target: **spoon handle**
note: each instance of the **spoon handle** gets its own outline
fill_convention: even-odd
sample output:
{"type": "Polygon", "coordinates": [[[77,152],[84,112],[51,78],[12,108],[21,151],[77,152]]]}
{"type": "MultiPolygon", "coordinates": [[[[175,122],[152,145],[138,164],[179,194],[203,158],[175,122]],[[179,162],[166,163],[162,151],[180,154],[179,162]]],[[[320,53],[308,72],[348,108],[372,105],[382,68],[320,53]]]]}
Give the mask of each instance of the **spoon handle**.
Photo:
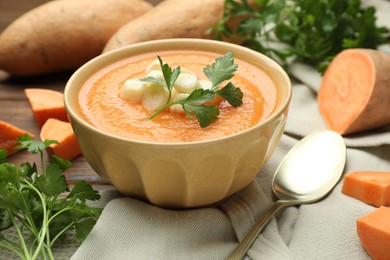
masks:
{"type": "Polygon", "coordinates": [[[287,206],[295,205],[298,204],[294,201],[277,200],[274,204],[270,206],[267,210],[258,220],[253,227],[247,234],[238,246],[232,252],[227,259],[230,260],[240,260],[244,257],[251,246],[260,233],[273,216],[281,209],[287,206]]]}

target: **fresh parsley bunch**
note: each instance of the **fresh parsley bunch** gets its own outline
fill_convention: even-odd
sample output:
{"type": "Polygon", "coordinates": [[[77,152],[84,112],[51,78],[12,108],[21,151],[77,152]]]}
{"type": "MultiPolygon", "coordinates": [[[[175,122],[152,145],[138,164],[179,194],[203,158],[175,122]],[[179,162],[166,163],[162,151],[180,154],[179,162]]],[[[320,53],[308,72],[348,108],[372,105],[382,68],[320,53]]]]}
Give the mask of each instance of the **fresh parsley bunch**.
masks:
{"type": "Polygon", "coordinates": [[[215,29],[217,38],[228,37],[239,37],[245,40],[244,45],[278,60],[285,66],[290,58],[295,58],[318,68],[322,73],[336,54],[347,48],[370,48],[375,49],[379,45],[387,42],[389,29],[384,27],[376,27],[375,7],[362,8],[360,0],[321,0],[317,1],[307,0],[253,0],[257,7],[248,3],[248,0],[225,0],[224,16],[215,29]],[[234,29],[230,27],[228,21],[232,18],[240,19],[238,27],[234,29]],[[287,45],[281,47],[271,43],[276,41],[287,45]]]}
{"type": "Polygon", "coordinates": [[[212,83],[211,89],[196,89],[186,98],[171,101],[171,97],[174,84],[181,72],[179,66],[173,69],[167,64],[163,62],[159,55],[158,57],[164,78],[164,80],[152,77],[147,77],[141,81],[151,82],[162,86],[168,89],[169,95],[165,105],[148,117],[148,119],[151,119],[172,105],[177,104],[181,104],[185,113],[189,118],[193,119],[191,112],[195,115],[201,127],[204,128],[212,124],[217,118],[219,114],[219,108],[215,105],[205,105],[204,103],[213,99],[215,95],[218,95],[225,99],[228,103],[234,107],[239,107],[242,103],[243,94],[240,89],[234,86],[231,82],[227,83],[224,87],[219,89],[220,85],[225,81],[231,79],[238,67],[234,62],[233,52],[228,52],[223,56],[217,57],[212,65],[206,66],[203,70],[206,76],[212,83]]]}
{"type": "Polygon", "coordinates": [[[13,252],[23,259],[54,259],[51,248],[56,241],[68,230],[75,230],[76,238],[79,242],[83,241],[89,233],[100,215],[102,209],[90,207],[86,204],[86,200],[97,200],[101,197],[91,186],[84,181],[77,182],[71,191],[62,172],[71,166],[70,162],[53,155],[51,162],[46,165],[44,164],[43,153],[48,146],[57,141],[46,140],[42,142],[33,140],[27,134],[17,139],[20,144],[18,149],[26,149],[31,153],[40,155],[41,171],[39,175],[37,165],[27,162],[17,166],[7,161],[7,151],[0,149],[0,227],[2,231],[9,228],[14,228],[19,237],[19,243],[8,238],[0,232],[0,246],[13,252]]]}

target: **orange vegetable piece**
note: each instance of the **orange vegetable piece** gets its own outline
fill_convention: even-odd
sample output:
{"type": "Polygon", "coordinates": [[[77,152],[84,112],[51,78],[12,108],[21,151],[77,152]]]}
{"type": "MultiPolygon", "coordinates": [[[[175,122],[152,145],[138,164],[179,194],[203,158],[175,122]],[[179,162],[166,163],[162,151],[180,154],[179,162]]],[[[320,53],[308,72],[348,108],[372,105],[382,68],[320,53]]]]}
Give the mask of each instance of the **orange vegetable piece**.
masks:
{"type": "Polygon", "coordinates": [[[320,112],[327,126],[331,129],[343,135],[369,130],[390,124],[390,79],[389,75],[390,71],[390,55],[376,50],[366,49],[348,49],[338,54],[330,64],[324,75],[318,95],[318,103],[320,112]]]}
{"type": "Polygon", "coordinates": [[[368,204],[379,207],[380,206],[390,206],[390,172],[370,171],[361,171],[359,172],[353,172],[346,174],[344,180],[342,189],[342,193],[360,200],[368,204]]]}
{"type": "Polygon", "coordinates": [[[70,123],[61,121],[57,119],[51,118],[46,121],[41,130],[40,135],[41,140],[57,140],[60,144],[53,144],[48,147],[48,152],[50,155],[54,154],[59,157],[66,160],[71,160],[75,158],[81,154],[81,151],[75,135],[71,126],[70,123]]]}
{"type": "Polygon", "coordinates": [[[0,120],[0,149],[4,149],[7,150],[8,155],[10,155],[17,152],[19,150],[14,149],[18,144],[16,141],[19,136],[23,136],[26,133],[32,137],[34,136],[30,133],[11,124],[0,120]]]}
{"type": "Polygon", "coordinates": [[[364,216],[357,220],[357,232],[361,242],[367,253],[375,260],[386,260],[390,259],[390,208],[384,207],[380,207],[380,208],[364,216]]]}
{"type": "Polygon", "coordinates": [[[63,94],[57,91],[52,90],[48,89],[32,88],[25,89],[25,93],[29,102],[38,125],[41,129],[44,124],[49,118],[55,118],[62,121],[68,122],[67,113],[64,104],[63,98],[63,94]]]}

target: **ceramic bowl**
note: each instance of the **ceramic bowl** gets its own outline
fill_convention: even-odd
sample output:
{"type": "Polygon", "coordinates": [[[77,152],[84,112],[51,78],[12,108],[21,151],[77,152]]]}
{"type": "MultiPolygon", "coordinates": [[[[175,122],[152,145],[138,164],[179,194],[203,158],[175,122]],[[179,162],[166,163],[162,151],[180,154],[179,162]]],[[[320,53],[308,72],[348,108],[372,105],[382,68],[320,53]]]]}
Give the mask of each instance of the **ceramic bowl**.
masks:
{"type": "Polygon", "coordinates": [[[273,152],[279,141],[284,130],[292,90],[290,79],[283,69],[275,62],[269,58],[259,53],[238,45],[218,41],[197,39],[172,39],[146,42],[125,47],[103,54],[86,63],[73,74],[67,83],[64,93],[65,105],[73,128],[83,154],[87,161],[97,174],[117,188],[123,195],[139,198],[161,207],[180,208],[198,207],[213,204],[223,200],[234,193],[242,189],[254,180],[260,169],[273,152]],[[239,133],[216,139],[204,141],[184,143],[167,143],[147,142],[132,140],[110,134],[96,128],[85,120],[81,115],[77,100],[80,89],[89,77],[101,69],[119,60],[144,53],[162,51],[167,50],[191,50],[210,51],[223,55],[228,51],[233,51],[234,57],[245,61],[265,71],[273,81],[277,89],[277,102],[275,110],[268,118],[253,127],[239,133]]]}

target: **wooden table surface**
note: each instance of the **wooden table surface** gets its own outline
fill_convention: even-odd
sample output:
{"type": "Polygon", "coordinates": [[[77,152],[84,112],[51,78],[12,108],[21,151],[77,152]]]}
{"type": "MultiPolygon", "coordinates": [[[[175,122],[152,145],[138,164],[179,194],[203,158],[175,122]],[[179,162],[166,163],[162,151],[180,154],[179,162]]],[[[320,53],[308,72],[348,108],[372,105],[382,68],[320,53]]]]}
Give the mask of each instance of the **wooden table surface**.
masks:
{"type": "MultiPolygon", "coordinates": [[[[35,135],[35,139],[39,139],[39,129],[36,123],[28,102],[24,93],[24,88],[45,88],[63,92],[66,83],[72,73],[71,71],[33,77],[12,77],[5,72],[0,70],[0,120],[10,123],[35,135]]],[[[0,33],[14,20],[29,10],[42,4],[50,1],[48,0],[0,0],[0,33]]],[[[111,186],[104,182],[93,170],[82,156],[81,156],[72,161],[73,165],[66,172],[67,179],[71,183],[80,179],[84,179],[93,184],[95,188],[100,189],[110,188],[111,186]]],[[[23,162],[29,161],[30,162],[39,161],[38,157],[30,154],[26,151],[22,151],[8,157],[10,161],[18,165],[23,162]]],[[[149,0],[154,4],[160,0],[149,0]]]]}

